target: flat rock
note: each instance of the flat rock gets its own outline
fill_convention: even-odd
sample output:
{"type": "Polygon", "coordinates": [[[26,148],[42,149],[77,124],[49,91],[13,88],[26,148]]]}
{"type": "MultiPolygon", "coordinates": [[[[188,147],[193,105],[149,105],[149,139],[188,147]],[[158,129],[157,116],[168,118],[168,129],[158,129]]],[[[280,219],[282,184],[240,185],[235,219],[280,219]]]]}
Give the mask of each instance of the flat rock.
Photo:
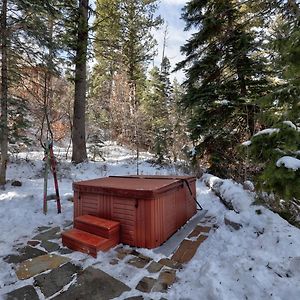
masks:
{"type": "Polygon", "coordinates": [[[71,282],[75,274],[79,272],[81,269],[77,266],[74,265],[69,262],[65,264],[58,268],[54,269],[48,273],[39,275],[34,278],[34,285],[38,286],[41,290],[45,297],[47,298],[60,291],[63,287],[71,282]]]}
{"type": "Polygon", "coordinates": [[[185,263],[191,260],[192,258],[195,254],[199,246],[199,243],[196,241],[184,240],[176,251],[172,257],[172,261],[173,260],[179,263],[185,263]]]}
{"type": "Polygon", "coordinates": [[[18,249],[19,255],[15,254],[9,255],[4,258],[4,262],[5,261],[8,263],[13,263],[15,264],[20,263],[29,259],[37,257],[43,255],[47,254],[46,252],[39,249],[28,246],[23,247],[25,248],[18,249]]]}
{"type": "Polygon", "coordinates": [[[39,300],[39,297],[36,291],[32,285],[27,285],[13,291],[5,295],[6,298],[4,299],[11,300],[33,300],[39,300]]]}
{"type": "Polygon", "coordinates": [[[41,232],[51,229],[51,227],[49,226],[41,226],[36,229],[38,230],[36,231],[41,232]]]}
{"type": "Polygon", "coordinates": [[[225,225],[226,225],[234,229],[234,230],[238,230],[242,228],[243,226],[242,224],[235,222],[225,217],[224,216],[224,221],[225,225]]]}
{"type": "Polygon", "coordinates": [[[74,251],[68,248],[60,248],[58,251],[59,253],[63,255],[73,253],[71,252],[75,252],[74,251]]]}
{"type": "Polygon", "coordinates": [[[211,228],[210,226],[198,226],[200,225],[196,226],[194,230],[189,234],[188,238],[197,237],[202,233],[210,233],[208,232],[212,229],[211,228]]]}
{"type": "Polygon", "coordinates": [[[40,246],[44,248],[47,252],[51,253],[52,252],[57,251],[61,248],[60,247],[57,243],[50,242],[48,241],[42,241],[41,245],[40,246]]]}
{"type": "Polygon", "coordinates": [[[151,259],[147,257],[135,257],[126,262],[129,264],[136,267],[137,268],[143,268],[149,263],[151,259]]]}
{"type": "Polygon", "coordinates": [[[51,299],[60,300],[68,300],[72,299],[89,300],[106,300],[115,298],[120,296],[123,292],[130,291],[130,288],[123,283],[112,277],[106,273],[98,269],[94,269],[93,267],[89,267],[82,272],[82,273],[78,275],[78,279],[74,284],[70,286],[68,290],[51,299]]]}
{"type": "Polygon", "coordinates": [[[125,258],[127,256],[133,253],[134,256],[135,252],[131,249],[126,249],[122,247],[120,247],[116,249],[117,254],[117,258],[121,260],[125,258]]]}
{"type": "Polygon", "coordinates": [[[144,297],[140,295],[141,296],[135,296],[123,299],[126,300],[144,300],[144,297]]]}
{"type": "Polygon", "coordinates": [[[163,265],[160,263],[153,261],[152,261],[150,265],[147,268],[148,272],[151,273],[156,273],[160,271],[162,269],[163,265]]]}
{"type": "Polygon", "coordinates": [[[150,293],[153,287],[157,280],[153,278],[149,277],[145,277],[143,278],[142,278],[136,287],[136,289],[142,292],[149,293],[150,293]]]}
{"type": "Polygon", "coordinates": [[[182,267],[181,263],[179,263],[176,261],[172,259],[166,258],[164,258],[158,261],[158,263],[159,263],[170,268],[177,269],[181,269],[182,267]]]}
{"type": "Polygon", "coordinates": [[[176,278],[176,270],[172,269],[168,269],[170,270],[163,270],[160,274],[157,280],[152,289],[152,292],[166,292],[171,285],[175,282],[176,278]]]}
{"type": "Polygon", "coordinates": [[[18,267],[16,273],[17,277],[22,280],[27,279],[41,273],[45,271],[54,269],[65,263],[69,261],[69,259],[68,258],[56,255],[47,254],[47,255],[38,256],[38,257],[24,261],[18,267]]]}
{"type": "Polygon", "coordinates": [[[60,233],[60,227],[55,227],[40,233],[32,238],[33,240],[37,240],[44,241],[56,239],[60,238],[61,234],[60,233]]]}
{"type": "Polygon", "coordinates": [[[117,265],[119,262],[119,260],[117,259],[111,259],[109,263],[112,265],[117,265]]]}
{"type": "Polygon", "coordinates": [[[39,243],[40,245],[40,241],[31,240],[27,242],[27,244],[34,247],[38,245],[39,243]]]}

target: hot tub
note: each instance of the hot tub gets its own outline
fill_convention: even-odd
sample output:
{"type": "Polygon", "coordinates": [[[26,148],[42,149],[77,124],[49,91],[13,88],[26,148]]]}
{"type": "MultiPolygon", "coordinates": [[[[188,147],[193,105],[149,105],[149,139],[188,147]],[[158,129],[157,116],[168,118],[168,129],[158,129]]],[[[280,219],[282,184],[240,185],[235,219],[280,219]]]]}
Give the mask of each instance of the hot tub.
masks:
{"type": "Polygon", "coordinates": [[[196,203],[194,199],[196,192],[195,184],[196,178],[188,176],[150,176],[114,176],[85,181],[77,182],[73,183],[74,197],[74,219],[79,216],[84,215],[92,215],[103,218],[120,222],[120,242],[126,244],[133,246],[149,248],[154,248],[160,245],[165,241],[192,217],[196,212],[196,203]]]}

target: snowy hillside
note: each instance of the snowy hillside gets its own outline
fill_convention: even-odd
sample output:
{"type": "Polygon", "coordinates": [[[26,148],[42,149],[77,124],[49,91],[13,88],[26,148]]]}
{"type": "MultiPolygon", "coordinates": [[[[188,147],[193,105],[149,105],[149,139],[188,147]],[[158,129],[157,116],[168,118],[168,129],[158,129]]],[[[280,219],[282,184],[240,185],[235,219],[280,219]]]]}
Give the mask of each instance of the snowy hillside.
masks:
{"type": "MultiPolygon", "coordinates": [[[[276,214],[260,206],[253,205],[254,194],[243,189],[243,187],[229,180],[224,181],[206,174],[202,179],[197,181],[197,199],[208,213],[216,219],[217,230],[209,234],[191,261],[176,273],[177,279],[167,293],[157,293],[143,294],[145,299],[221,299],[285,299],[298,300],[300,296],[300,230],[292,226],[276,214]],[[223,197],[232,203],[234,210],[229,211],[209,187],[218,183],[223,197]]],[[[43,226],[59,226],[63,229],[73,217],[73,203],[69,201],[72,196],[72,182],[76,181],[113,175],[123,175],[136,174],[136,165],[133,152],[111,144],[104,149],[106,161],[85,163],[75,166],[62,160],[59,164],[59,185],[62,202],[62,214],[57,215],[55,201],[50,201],[47,216],[42,214],[43,182],[43,154],[38,152],[19,155],[8,167],[8,183],[5,190],[0,192],[0,297],[20,287],[33,283],[33,279],[17,280],[13,265],[3,261],[6,256],[16,253],[17,248],[27,243],[36,233],[37,228],[43,226]],[[22,181],[22,186],[10,186],[13,180],[22,181]]],[[[97,259],[75,252],[67,255],[74,263],[85,268],[91,265],[126,283],[132,289],[117,299],[124,299],[131,296],[142,295],[135,288],[140,279],[147,274],[147,270],[135,271],[124,262],[120,262],[115,268],[108,264],[115,252],[111,249],[108,253],[99,254],[97,259]]],[[[157,168],[142,160],[150,158],[150,154],[144,153],[139,167],[141,174],[173,174],[177,171],[172,168],[157,168]]],[[[140,252],[154,259],[158,259],[159,255],[148,249],[139,249],[140,252]]],[[[49,194],[54,192],[51,176],[49,182],[49,194]]],[[[46,299],[39,290],[39,299],[46,299]]],[[[61,156],[64,150],[59,148],[61,156]]]]}

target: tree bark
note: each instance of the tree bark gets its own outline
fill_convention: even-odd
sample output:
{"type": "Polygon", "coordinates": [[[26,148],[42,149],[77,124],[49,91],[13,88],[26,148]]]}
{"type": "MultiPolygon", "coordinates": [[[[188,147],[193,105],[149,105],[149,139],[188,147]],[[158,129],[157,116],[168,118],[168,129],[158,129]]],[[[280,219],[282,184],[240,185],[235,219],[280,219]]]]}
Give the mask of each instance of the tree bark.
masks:
{"type": "Polygon", "coordinates": [[[87,160],[85,125],[86,97],[87,87],[87,57],[88,35],[88,8],[89,0],[79,0],[79,18],[78,25],[77,46],[75,62],[75,87],[74,110],[73,121],[72,140],[73,144],[72,157],[72,162],[76,163],[80,163],[87,160]]]}
{"type": "Polygon", "coordinates": [[[2,34],[1,43],[1,52],[2,56],[1,67],[1,79],[2,77],[1,86],[1,106],[0,129],[0,144],[1,150],[0,173],[0,186],[5,185],[6,181],[6,173],[8,158],[8,115],[7,111],[8,93],[8,61],[7,54],[8,42],[7,19],[7,0],[3,0],[2,5],[1,13],[2,17],[1,24],[1,36],[2,34]]]}

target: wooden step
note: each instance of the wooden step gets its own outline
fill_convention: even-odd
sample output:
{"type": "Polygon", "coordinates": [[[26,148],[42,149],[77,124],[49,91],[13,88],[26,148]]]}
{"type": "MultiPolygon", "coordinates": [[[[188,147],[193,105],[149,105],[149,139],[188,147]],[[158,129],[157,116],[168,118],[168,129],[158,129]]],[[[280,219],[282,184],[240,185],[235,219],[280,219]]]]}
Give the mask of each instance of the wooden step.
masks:
{"type": "Polygon", "coordinates": [[[109,239],[117,239],[119,236],[120,224],[119,222],[105,219],[96,217],[91,215],[85,215],[75,218],[74,225],[75,228],[84,231],[88,232],[92,234],[96,235],[109,239]]]}
{"type": "Polygon", "coordinates": [[[63,245],[73,250],[82,252],[87,253],[91,255],[96,258],[97,256],[97,252],[101,250],[102,251],[107,251],[118,244],[118,240],[114,239],[109,239],[102,237],[80,230],[73,228],[62,233],[62,241],[63,245]]]}

